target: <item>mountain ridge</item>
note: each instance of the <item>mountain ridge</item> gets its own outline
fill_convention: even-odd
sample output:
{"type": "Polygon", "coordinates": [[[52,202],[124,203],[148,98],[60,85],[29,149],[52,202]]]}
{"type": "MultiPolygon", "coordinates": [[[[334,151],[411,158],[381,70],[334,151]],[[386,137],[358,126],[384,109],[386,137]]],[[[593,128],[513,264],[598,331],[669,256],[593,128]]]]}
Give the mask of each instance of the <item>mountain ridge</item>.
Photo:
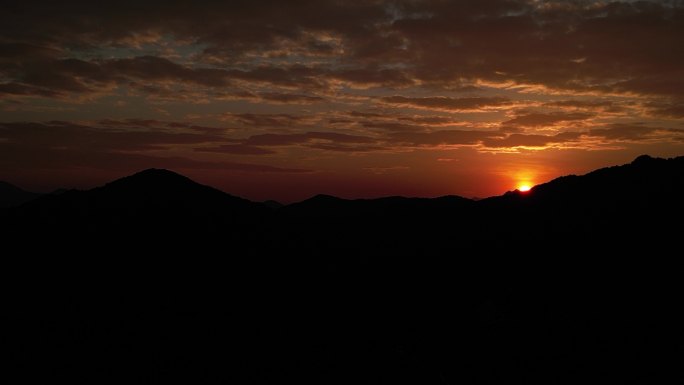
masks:
{"type": "Polygon", "coordinates": [[[59,194],[46,195],[6,211],[1,223],[16,235],[40,233],[84,232],[96,238],[160,236],[168,234],[186,235],[173,240],[191,242],[193,237],[210,238],[213,244],[225,239],[236,239],[235,248],[252,252],[272,252],[280,247],[308,250],[311,254],[378,253],[416,254],[421,251],[437,254],[448,254],[459,248],[475,248],[479,242],[501,248],[508,242],[523,240],[539,243],[557,242],[572,233],[577,245],[593,242],[607,243],[610,237],[634,236],[638,239],[656,238],[659,231],[668,235],[678,229],[667,227],[684,209],[684,157],[663,159],[641,156],[628,164],[599,169],[580,176],[564,176],[533,187],[529,192],[510,191],[502,195],[477,201],[457,196],[430,198],[387,197],[372,199],[344,199],[322,194],[286,206],[253,202],[195,182],[184,176],[164,169],[148,169],[87,191],[72,190],[59,194]]]}
{"type": "MultiPolygon", "coordinates": [[[[135,193],[135,189],[146,193],[152,191],[163,194],[167,188],[185,188],[190,185],[201,186],[207,190],[211,189],[240,200],[252,202],[247,199],[239,197],[213,187],[199,184],[186,176],[167,169],[150,168],[116,179],[101,186],[86,190],[77,190],[59,189],[57,195],[71,191],[98,191],[110,189],[127,190],[127,193],[135,193]]],[[[475,199],[468,198],[456,195],[447,195],[433,198],[397,196],[386,196],[375,198],[342,198],[327,194],[318,194],[304,200],[281,205],[278,201],[268,200],[267,206],[274,208],[286,207],[325,201],[332,202],[364,202],[402,200],[434,200],[455,199],[465,201],[481,202],[521,193],[516,190],[506,192],[501,195],[475,199]]],[[[627,167],[638,167],[647,168],[659,163],[673,162],[684,163],[684,156],[669,158],[657,158],[646,155],[640,155],[631,162],[623,165],[610,166],[594,170],[582,175],[564,175],[534,186],[525,195],[531,195],[563,183],[569,183],[577,181],[583,177],[591,177],[627,167]]],[[[25,191],[7,182],[0,181],[0,197],[7,191],[30,194],[29,198],[22,200],[19,204],[27,202],[38,197],[51,194],[34,193],[25,191]]],[[[9,206],[0,204],[0,208],[9,206]]]]}
{"type": "Polygon", "coordinates": [[[32,200],[44,194],[26,191],[8,182],[0,181],[0,208],[6,208],[20,205],[24,203],[32,200]]]}

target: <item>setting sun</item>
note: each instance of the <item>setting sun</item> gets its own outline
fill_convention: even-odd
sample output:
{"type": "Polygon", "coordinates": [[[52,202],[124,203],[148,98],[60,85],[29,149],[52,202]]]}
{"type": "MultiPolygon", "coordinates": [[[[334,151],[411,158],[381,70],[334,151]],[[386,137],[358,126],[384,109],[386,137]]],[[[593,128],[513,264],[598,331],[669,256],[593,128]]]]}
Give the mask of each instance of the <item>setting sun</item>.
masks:
{"type": "Polygon", "coordinates": [[[531,188],[532,187],[528,184],[522,184],[518,186],[518,190],[522,192],[528,192],[531,188]]]}

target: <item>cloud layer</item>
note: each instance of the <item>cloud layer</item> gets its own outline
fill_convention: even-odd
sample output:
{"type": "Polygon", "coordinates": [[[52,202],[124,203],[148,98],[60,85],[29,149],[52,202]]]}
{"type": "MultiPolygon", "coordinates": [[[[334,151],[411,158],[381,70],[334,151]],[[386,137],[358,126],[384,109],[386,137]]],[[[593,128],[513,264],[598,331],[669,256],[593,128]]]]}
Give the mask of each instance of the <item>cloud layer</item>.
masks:
{"type": "Polygon", "coordinates": [[[678,1],[545,1],[527,0],[419,1],[377,0],[361,2],[317,1],[234,1],[203,4],[187,1],[58,2],[5,1],[0,18],[0,140],[3,170],[21,167],[73,169],[83,163],[107,169],[129,161],[142,166],[151,162],[193,168],[242,170],[257,173],[333,172],[351,174],[372,170],[409,170],[426,165],[419,155],[443,164],[458,164],[445,151],[469,156],[472,171],[499,173],[495,168],[483,169],[478,161],[492,154],[517,154],[522,159],[532,153],[586,152],[601,153],[645,150],[659,156],[682,152],[684,121],[684,7],[678,1]]]}

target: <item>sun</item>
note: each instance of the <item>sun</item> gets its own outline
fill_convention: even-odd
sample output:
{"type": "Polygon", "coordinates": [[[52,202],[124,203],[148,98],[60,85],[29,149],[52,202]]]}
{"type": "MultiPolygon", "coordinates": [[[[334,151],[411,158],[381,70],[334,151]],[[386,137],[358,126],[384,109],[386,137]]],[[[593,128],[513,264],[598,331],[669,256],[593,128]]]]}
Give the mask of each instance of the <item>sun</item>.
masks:
{"type": "Polygon", "coordinates": [[[515,191],[523,193],[528,193],[533,189],[535,185],[534,181],[538,179],[538,172],[534,170],[527,170],[522,169],[518,170],[512,170],[507,173],[509,178],[509,187],[514,186],[515,191]]]}

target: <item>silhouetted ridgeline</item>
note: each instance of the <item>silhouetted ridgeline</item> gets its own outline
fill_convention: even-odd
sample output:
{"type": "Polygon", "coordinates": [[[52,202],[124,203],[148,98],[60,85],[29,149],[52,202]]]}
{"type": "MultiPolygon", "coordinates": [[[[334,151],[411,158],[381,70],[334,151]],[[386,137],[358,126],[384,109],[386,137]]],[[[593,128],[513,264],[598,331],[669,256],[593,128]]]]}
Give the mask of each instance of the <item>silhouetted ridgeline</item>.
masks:
{"type": "Polygon", "coordinates": [[[17,206],[32,200],[40,196],[42,194],[25,191],[11,184],[6,182],[0,181],[0,209],[5,208],[17,206]]]}
{"type": "Polygon", "coordinates": [[[369,200],[346,200],[322,195],[284,207],[272,202],[254,204],[164,170],[148,170],[92,190],[48,195],[2,212],[4,243],[12,253],[3,254],[5,309],[9,322],[3,344],[11,354],[9,364],[17,383],[287,384],[648,384],[681,383],[684,358],[681,309],[680,244],[684,206],[684,157],[665,160],[641,156],[628,165],[598,170],[587,175],[562,177],[524,193],[514,192],[478,201],[453,196],[431,199],[393,197],[369,200]]]}
{"type": "Polygon", "coordinates": [[[4,212],[3,226],[14,236],[49,237],[62,241],[74,236],[72,247],[91,240],[121,245],[130,239],[151,241],[154,247],[162,248],[169,243],[175,248],[183,245],[195,247],[200,239],[203,246],[229,244],[232,251],[252,253],[294,251],[301,255],[451,255],[464,249],[476,251],[484,247],[509,252],[511,247],[523,247],[530,252],[547,243],[561,242],[569,247],[594,244],[620,247],[632,243],[664,242],[676,237],[681,228],[672,226],[684,211],[684,158],[660,159],[642,156],[630,164],[598,170],[583,176],[566,176],[535,187],[528,193],[510,192],[502,196],[476,201],[454,196],[431,199],[392,197],[368,200],[347,200],[321,195],[305,201],[282,207],[276,202],[255,203],[203,186],[170,171],[150,169],[89,191],[72,191],[44,196],[4,212]]]}

